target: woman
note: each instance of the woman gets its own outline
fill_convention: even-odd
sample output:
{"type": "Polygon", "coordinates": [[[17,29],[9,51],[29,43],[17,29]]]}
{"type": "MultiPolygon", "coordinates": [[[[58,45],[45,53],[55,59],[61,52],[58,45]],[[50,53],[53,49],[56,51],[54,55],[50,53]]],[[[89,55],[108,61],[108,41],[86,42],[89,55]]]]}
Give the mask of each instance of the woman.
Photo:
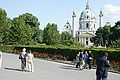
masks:
{"type": "Polygon", "coordinates": [[[28,70],[30,72],[34,72],[34,56],[31,52],[31,51],[30,49],[27,56],[27,60],[28,70]]]}

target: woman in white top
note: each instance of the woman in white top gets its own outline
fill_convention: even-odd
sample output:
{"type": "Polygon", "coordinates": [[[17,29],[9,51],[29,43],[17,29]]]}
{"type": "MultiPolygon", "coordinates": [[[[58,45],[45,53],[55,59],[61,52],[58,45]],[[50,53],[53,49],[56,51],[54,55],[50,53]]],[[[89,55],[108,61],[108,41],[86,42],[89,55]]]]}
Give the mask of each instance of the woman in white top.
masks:
{"type": "Polygon", "coordinates": [[[27,59],[28,71],[30,72],[34,72],[34,56],[31,52],[31,51],[30,49],[27,55],[27,59]]]}
{"type": "Polygon", "coordinates": [[[0,68],[1,70],[2,60],[2,52],[0,50],[0,68]]]}

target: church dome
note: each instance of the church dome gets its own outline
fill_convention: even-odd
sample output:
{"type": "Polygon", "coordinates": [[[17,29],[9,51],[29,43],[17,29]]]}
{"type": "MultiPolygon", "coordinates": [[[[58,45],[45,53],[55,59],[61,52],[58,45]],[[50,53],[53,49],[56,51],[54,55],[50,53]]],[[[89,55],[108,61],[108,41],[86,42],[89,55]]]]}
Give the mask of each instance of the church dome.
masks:
{"type": "Polygon", "coordinates": [[[91,19],[95,19],[95,17],[94,13],[89,7],[88,3],[87,2],[86,9],[81,13],[80,17],[80,20],[91,19]]]}

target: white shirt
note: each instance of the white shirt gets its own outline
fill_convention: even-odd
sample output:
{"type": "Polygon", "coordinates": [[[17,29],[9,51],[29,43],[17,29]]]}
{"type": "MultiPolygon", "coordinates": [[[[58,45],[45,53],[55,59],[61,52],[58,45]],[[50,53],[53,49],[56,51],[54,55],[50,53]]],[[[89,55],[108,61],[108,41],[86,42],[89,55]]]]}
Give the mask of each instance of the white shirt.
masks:
{"type": "Polygon", "coordinates": [[[34,57],[33,54],[29,53],[28,52],[27,59],[31,61],[31,59],[32,61],[34,57]]]}
{"type": "Polygon", "coordinates": [[[21,55],[22,58],[26,58],[25,57],[26,52],[22,52],[21,55]]]}

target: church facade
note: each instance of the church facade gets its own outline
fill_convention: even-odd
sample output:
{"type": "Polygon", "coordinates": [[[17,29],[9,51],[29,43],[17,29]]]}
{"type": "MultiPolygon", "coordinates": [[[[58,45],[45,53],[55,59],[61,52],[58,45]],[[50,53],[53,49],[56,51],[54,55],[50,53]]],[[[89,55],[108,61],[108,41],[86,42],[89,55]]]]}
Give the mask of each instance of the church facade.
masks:
{"type": "Polygon", "coordinates": [[[87,2],[85,10],[80,14],[79,23],[79,29],[80,30],[76,31],[76,38],[78,42],[86,46],[87,47],[89,47],[93,45],[93,43],[91,43],[90,39],[95,36],[96,28],[97,24],[96,26],[96,20],[93,10],[90,9],[89,4],[88,2],[87,2]]]}
{"type": "MultiPolygon", "coordinates": [[[[84,10],[80,15],[79,22],[78,24],[80,25],[78,27],[80,28],[76,31],[75,32],[75,37],[78,42],[84,45],[86,46],[84,47],[89,47],[93,46],[93,44],[90,39],[95,36],[95,33],[97,29],[96,30],[97,25],[96,22],[96,18],[93,10],[90,8],[89,3],[88,1],[84,10]]],[[[71,32],[74,27],[74,25],[72,29],[71,26],[67,24],[69,23],[68,21],[64,27],[66,31],[67,30],[71,35],[71,32]],[[67,25],[67,29],[66,27],[67,25]]],[[[73,21],[72,24],[74,23],[73,21]]],[[[74,35],[73,33],[72,35],[74,35]]]]}

